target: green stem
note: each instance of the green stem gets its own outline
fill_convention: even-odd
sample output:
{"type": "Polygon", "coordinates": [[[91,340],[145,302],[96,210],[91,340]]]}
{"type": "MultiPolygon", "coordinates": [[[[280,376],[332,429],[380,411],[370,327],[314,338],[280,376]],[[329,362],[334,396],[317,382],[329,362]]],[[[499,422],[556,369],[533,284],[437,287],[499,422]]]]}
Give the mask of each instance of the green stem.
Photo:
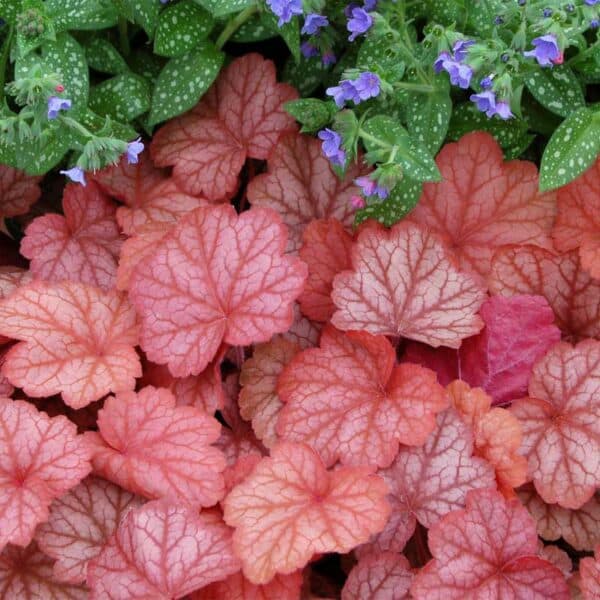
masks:
{"type": "Polygon", "coordinates": [[[5,95],[5,89],[4,91],[7,65],[8,59],[10,52],[10,48],[14,31],[12,24],[9,28],[7,36],[4,42],[0,56],[0,103],[2,103],[4,99],[5,95]]]}
{"type": "Polygon", "coordinates": [[[235,17],[229,21],[217,39],[215,44],[218,49],[221,49],[233,34],[248,20],[258,11],[258,6],[254,5],[247,8],[241,12],[235,17]]]}
{"type": "Polygon", "coordinates": [[[126,18],[120,17],[118,22],[119,36],[119,43],[122,54],[126,57],[130,55],[131,50],[130,45],[128,34],[128,24],[126,18]]]}
{"type": "Polygon", "coordinates": [[[59,118],[62,123],[66,125],[70,128],[75,130],[82,134],[84,137],[91,138],[96,137],[89,130],[77,121],[69,117],[63,115],[59,115],[58,119],[59,118]]]}

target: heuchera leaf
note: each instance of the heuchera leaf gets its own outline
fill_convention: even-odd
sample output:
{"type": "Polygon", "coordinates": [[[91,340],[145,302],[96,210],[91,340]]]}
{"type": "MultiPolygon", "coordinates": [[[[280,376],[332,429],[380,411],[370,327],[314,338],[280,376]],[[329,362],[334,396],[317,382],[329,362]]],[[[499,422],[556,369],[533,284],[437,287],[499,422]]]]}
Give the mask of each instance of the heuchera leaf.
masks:
{"type": "Polygon", "coordinates": [[[0,398],[0,549],[9,543],[25,547],[31,542],[36,526],[47,519],[49,506],[53,499],[60,496],[79,483],[91,470],[89,451],[77,433],[75,425],[62,416],[51,418],[27,402],[0,398]]]}
{"type": "Polygon", "coordinates": [[[475,132],[464,136],[456,143],[447,144],[440,152],[436,160],[443,179],[440,183],[425,183],[422,197],[407,219],[421,224],[444,239],[455,252],[462,268],[485,278],[489,272],[492,255],[497,247],[508,244],[531,244],[551,250],[553,246],[550,235],[557,203],[553,193],[539,195],[537,170],[534,164],[524,161],[503,162],[502,149],[489,133],[475,132]]]}
{"type": "Polygon", "coordinates": [[[528,459],[530,472],[536,489],[545,502],[557,503],[566,508],[578,509],[589,500],[600,485],[600,341],[586,340],[575,346],[562,342],[554,346],[543,359],[536,364],[529,384],[529,397],[512,403],[511,412],[520,420],[524,432],[523,451],[528,459]]]}
{"type": "Polygon", "coordinates": [[[214,357],[222,341],[234,345],[245,345],[269,340],[273,334],[287,330],[293,321],[292,302],[300,295],[306,276],[306,266],[296,258],[284,256],[286,237],[285,228],[275,212],[267,209],[253,209],[238,215],[230,204],[197,209],[180,220],[151,256],[138,265],[131,282],[130,296],[141,318],[141,346],[153,362],[167,365],[174,376],[198,375],[214,357]]]}
{"type": "Polygon", "coordinates": [[[54,577],[58,580],[76,584],[85,582],[88,561],[98,555],[107,540],[114,532],[124,514],[129,510],[141,506],[142,499],[105,480],[94,477],[88,477],[77,486],[52,503],[48,520],[36,530],[36,541],[44,553],[57,560],[53,568],[54,577]]]}
{"type": "Polygon", "coordinates": [[[21,253],[30,260],[30,271],[34,277],[52,282],[59,282],[67,280],[93,285],[109,290],[115,287],[118,257],[122,240],[115,217],[115,207],[93,182],[89,182],[87,186],[72,184],[66,186],[62,200],[64,216],[56,214],[46,214],[35,219],[25,230],[25,236],[21,242],[21,253]]]}
{"type": "Polygon", "coordinates": [[[135,378],[142,375],[139,358],[134,348],[138,340],[135,313],[125,297],[112,292],[104,293],[97,288],[74,282],[55,284],[36,282],[16,289],[7,299],[0,301],[0,334],[22,341],[9,349],[1,371],[13,385],[23,388],[30,397],[42,397],[60,393],[65,403],[74,408],[81,408],[111,392],[130,390],[135,387],[135,378]]]}
{"type": "Polygon", "coordinates": [[[255,206],[265,206],[277,210],[290,230],[289,250],[296,250],[300,246],[303,229],[314,219],[336,218],[347,229],[351,229],[355,211],[350,202],[351,197],[360,193],[360,189],[353,183],[355,178],[368,172],[366,168],[355,165],[350,166],[343,179],[339,178],[333,170],[328,159],[323,154],[320,141],[315,138],[295,133],[290,133],[281,139],[268,158],[268,172],[254,178],[250,183],[247,191],[249,201],[255,206]]]}
{"type": "Polygon", "coordinates": [[[558,212],[552,233],[556,248],[562,252],[570,251],[579,248],[581,264],[595,279],[600,279],[600,158],[596,163],[582,175],[572,182],[558,190],[558,212]]]}
{"type": "Polygon", "coordinates": [[[38,200],[41,195],[39,184],[42,178],[37,176],[30,176],[23,172],[4,164],[0,164],[0,220],[6,217],[13,217],[27,213],[30,207],[38,200]]]}
{"type": "Polygon", "coordinates": [[[104,547],[101,553],[88,564],[88,584],[92,591],[91,600],[169,600],[181,598],[191,592],[239,571],[240,563],[233,553],[230,530],[221,522],[216,521],[211,515],[205,516],[191,509],[158,499],[128,512],[121,521],[117,530],[104,547]]]}
{"type": "Polygon", "coordinates": [[[373,554],[362,557],[350,572],[343,588],[341,596],[342,600],[408,600],[410,587],[413,577],[408,560],[402,555],[389,552],[378,554],[373,554]]]}
{"type": "Polygon", "coordinates": [[[250,53],[234,61],[222,71],[218,79],[201,103],[192,112],[171,121],[157,132],[151,146],[152,157],[158,166],[173,166],[173,177],[183,190],[192,195],[202,194],[211,201],[219,201],[232,194],[238,185],[238,175],[247,158],[266,159],[282,133],[296,129],[295,120],[281,107],[284,103],[297,97],[296,91],[289,85],[276,83],[275,64],[254,53],[250,53]]]}
{"type": "Polygon", "coordinates": [[[148,386],[137,392],[124,392],[108,398],[98,416],[99,433],[89,432],[84,434],[92,449],[92,461],[94,472],[130,491],[152,499],[166,497],[195,506],[212,506],[224,496],[224,485],[222,473],[226,465],[224,456],[218,449],[210,445],[218,439],[221,427],[217,421],[197,408],[176,405],[175,397],[169,390],[148,386]]]}
{"type": "Polygon", "coordinates": [[[352,262],[353,270],[342,272],[335,277],[332,298],[338,309],[332,317],[332,324],[343,330],[362,330],[370,333],[405,337],[423,342],[435,347],[442,345],[457,348],[463,338],[479,333],[483,325],[481,318],[476,314],[485,298],[485,289],[469,275],[458,270],[448,250],[437,237],[414,223],[400,222],[389,230],[372,227],[361,232],[353,249],[352,262]]]}
{"type": "Polygon", "coordinates": [[[284,404],[277,423],[277,431],[281,439],[309,444],[318,452],[328,467],[339,461],[343,464],[379,467],[387,467],[393,460],[399,444],[422,445],[435,427],[435,415],[446,407],[448,402],[444,389],[439,385],[433,372],[417,365],[404,364],[395,365],[395,350],[386,338],[362,332],[343,333],[328,325],[323,332],[319,348],[305,350],[295,357],[280,376],[277,390],[284,404]]]}
{"type": "Polygon", "coordinates": [[[594,558],[588,557],[583,558],[580,562],[581,590],[582,591],[584,600],[597,600],[600,596],[600,544],[596,549],[594,558]]]}
{"type": "Polygon", "coordinates": [[[501,598],[505,600],[569,600],[567,585],[561,572],[547,561],[537,557],[537,538],[534,522],[517,499],[507,501],[495,490],[478,490],[468,493],[465,509],[455,511],[447,515],[430,529],[428,535],[429,548],[434,558],[418,573],[410,590],[415,600],[450,600],[466,598],[501,598]]]}
{"type": "MultiPolygon", "coordinates": [[[[0,266],[0,300],[8,297],[15,289],[31,280],[31,273],[18,267],[8,266],[0,266]]],[[[10,338],[0,335],[0,345],[6,344],[6,343],[11,341],[10,338]]],[[[3,378],[0,374],[0,380],[3,378]]]]}
{"type": "Polygon", "coordinates": [[[288,331],[282,334],[283,337],[297,344],[301,349],[317,346],[320,336],[322,324],[313,322],[302,315],[297,301],[293,306],[294,316],[294,320],[288,331]]]}
{"type": "Polygon", "coordinates": [[[278,573],[289,574],[304,566],[316,552],[347,552],[382,529],[389,515],[389,506],[385,498],[387,487],[381,479],[364,468],[342,467],[328,473],[318,454],[304,444],[281,443],[273,448],[270,457],[264,458],[244,481],[233,489],[224,501],[224,518],[227,523],[236,528],[234,535],[234,547],[243,564],[244,575],[255,584],[267,583],[278,573]]]}
{"type": "Polygon", "coordinates": [[[544,296],[554,311],[557,323],[564,335],[575,340],[583,338],[600,336],[600,282],[593,280],[581,266],[579,257],[576,251],[558,255],[530,246],[508,246],[498,251],[494,256],[489,283],[491,293],[506,296],[518,294],[531,294],[544,296]]]}

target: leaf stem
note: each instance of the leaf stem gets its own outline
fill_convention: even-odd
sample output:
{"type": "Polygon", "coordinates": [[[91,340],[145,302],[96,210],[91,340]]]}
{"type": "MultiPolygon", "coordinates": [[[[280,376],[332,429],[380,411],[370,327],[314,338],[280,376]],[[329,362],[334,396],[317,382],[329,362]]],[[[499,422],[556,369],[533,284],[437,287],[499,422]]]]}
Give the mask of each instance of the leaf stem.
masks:
{"type": "Polygon", "coordinates": [[[62,123],[68,126],[68,127],[77,131],[87,138],[95,138],[94,134],[92,133],[85,127],[80,123],[74,119],[63,115],[59,115],[58,119],[59,118],[62,123]]]}
{"type": "Polygon", "coordinates": [[[128,34],[128,22],[124,17],[120,17],[118,22],[119,38],[119,43],[122,54],[126,57],[130,55],[131,50],[130,45],[128,34]]]}
{"type": "Polygon", "coordinates": [[[215,42],[216,47],[220,50],[234,33],[259,10],[257,5],[252,5],[241,12],[235,17],[229,21],[215,42]]]}
{"type": "Polygon", "coordinates": [[[7,36],[2,47],[2,51],[0,55],[0,103],[2,103],[5,97],[5,89],[4,91],[7,65],[14,30],[12,25],[10,25],[7,36]]]}

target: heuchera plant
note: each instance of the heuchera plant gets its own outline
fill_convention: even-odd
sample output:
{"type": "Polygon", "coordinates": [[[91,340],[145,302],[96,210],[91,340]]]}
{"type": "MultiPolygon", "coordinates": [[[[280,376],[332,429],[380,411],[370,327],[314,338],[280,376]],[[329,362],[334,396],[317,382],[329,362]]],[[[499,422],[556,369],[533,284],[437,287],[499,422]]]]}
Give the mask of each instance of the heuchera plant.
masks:
{"type": "Polygon", "coordinates": [[[0,0],[2,104],[0,126],[0,599],[106,600],[434,600],[439,599],[598,600],[600,581],[600,174],[598,117],[593,85],[599,81],[597,37],[599,2],[444,2],[279,0],[67,0],[0,0]]]}

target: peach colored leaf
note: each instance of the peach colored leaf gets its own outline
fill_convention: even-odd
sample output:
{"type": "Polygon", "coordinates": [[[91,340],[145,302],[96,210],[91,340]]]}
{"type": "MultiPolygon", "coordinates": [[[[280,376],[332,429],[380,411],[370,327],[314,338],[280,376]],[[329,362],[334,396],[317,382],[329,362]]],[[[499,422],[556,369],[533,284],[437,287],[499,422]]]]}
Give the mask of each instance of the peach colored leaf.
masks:
{"type": "Polygon", "coordinates": [[[485,290],[469,275],[457,269],[448,250],[436,236],[412,223],[400,222],[388,231],[378,228],[367,228],[359,234],[352,256],[353,270],[342,272],[335,277],[332,298],[338,309],[332,317],[332,324],[343,330],[363,330],[371,333],[407,337],[436,347],[442,345],[457,348],[462,339],[479,332],[484,324],[477,313],[485,298],[485,290]]]}
{"type": "Polygon", "coordinates": [[[546,560],[555,566],[561,571],[565,578],[569,578],[572,572],[573,564],[568,554],[563,550],[554,545],[543,545],[541,541],[539,542],[540,549],[538,553],[539,557],[546,560]]]}
{"type": "Polygon", "coordinates": [[[580,585],[584,600],[598,600],[600,597],[600,545],[596,547],[594,558],[590,557],[583,558],[580,562],[580,585]]]}
{"type": "Polygon", "coordinates": [[[278,438],[275,427],[280,410],[283,405],[277,393],[277,381],[284,368],[300,350],[296,344],[281,337],[276,337],[271,341],[256,347],[252,357],[244,362],[240,375],[240,383],[242,387],[238,400],[241,416],[246,420],[252,422],[253,429],[257,437],[269,448],[277,442],[278,438]]]}
{"type": "Polygon", "coordinates": [[[300,295],[306,276],[306,266],[296,258],[284,255],[286,240],[285,228],[275,212],[267,209],[253,209],[238,215],[230,204],[197,209],[181,219],[153,253],[139,264],[131,280],[130,295],[141,318],[141,346],[153,362],[167,365],[174,376],[196,375],[203,371],[215,355],[222,342],[234,345],[246,345],[269,340],[273,334],[286,331],[293,321],[292,302],[300,295]]]}
{"type": "Polygon", "coordinates": [[[25,401],[14,401],[7,398],[0,398],[0,549],[9,543],[25,547],[31,542],[36,526],[48,519],[48,509],[51,502],[79,483],[91,470],[89,451],[77,433],[75,425],[62,415],[52,418],[25,401]]]}
{"type": "Polygon", "coordinates": [[[290,133],[281,139],[268,158],[268,172],[256,177],[248,185],[248,199],[254,206],[265,206],[277,210],[290,230],[289,250],[297,250],[301,244],[302,231],[314,219],[336,218],[348,231],[352,227],[355,209],[351,205],[350,198],[360,193],[360,189],[354,184],[354,179],[367,173],[365,167],[354,165],[350,166],[343,179],[339,178],[333,170],[328,160],[323,154],[320,141],[315,138],[294,133],[290,133]]]}
{"type": "Polygon", "coordinates": [[[583,237],[579,252],[582,267],[588,271],[593,278],[600,279],[600,232],[592,234],[588,234],[583,237]]]}
{"type": "Polygon", "coordinates": [[[304,315],[316,321],[327,322],[335,312],[335,306],[331,298],[334,276],[341,272],[351,268],[351,259],[352,237],[336,219],[311,221],[304,231],[302,246],[299,253],[300,257],[308,266],[308,277],[304,291],[299,300],[301,310],[304,315]]]}
{"type": "Polygon", "coordinates": [[[280,376],[278,386],[279,397],[283,402],[277,425],[277,432],[283,440],[308,443],[318,452],[328,467],[338,461],[346,465],[386,467],[394,460],[399,444],[422,445],[435,427],[435,415],[446,407],[448,402],[444,389],[438,384],[433,372],[416,365],[405,364],[395,365],[395,350],[385,337],[361,332],[343,333],[329,326],[323,332],[319,348],[305,350],[296,356],[280,376]]]}
{"type": "Polygon", "coordinates": [[[8,545],[0,555],[0,600],[88,600],[89,592],[84,586],[74,585],[56,580],[53,575],[53,559],[43,554],[33,541],[26,549],[8,545]]]}
{"type": "MultiPolygon", "coordinates": [[[[0,397],[10,397],[14,391],[14,388],[6,378],[0,373],[0,397]]],[[[4,357],[4,354],[0,349],[0,366],[1,368],[4,357]]]]}
{"type": "Polygon", "coordinates": [[[385,498],[387,488],[382,479],[363,468],[343,467],[329,473],[317,453],[305,444],[280,443],[271,450],[271,457],[263,458],[248,477],[231,491],[224,501],[224,518],[227,523],[236,528],[234,535],[234,546],[236,553],[242,559],[244,575],[254,584],[265,584],[277,574],[289,574],[305,566],[314,553],[333,552],[345,553],[382,529],[389,515],[389,506],[385,498]]]}
{"type": "Polygon", "coordinates": [[[409,341],[405,346],[405,350],[401,358],[402,363],[408,362],[421,365],[434,371],[437,375],[440,384],[446,386],[459,377],[459,350],[453,348],[441,347],[435,348],[419,342],[409,341]]]}
{"type": "Polygon", "coordinates": [[[75,487],[52,503],[48,520],[36,530],[36,541],[44,553],[57,560],[52,570],[56,580],[76,584],[85,582],[86,578],[87,562],[99,554],[106,542],[116,529],[122,517],[127,511],[142,505],[142,499],[105,480],[94,477],[88,477],[75,487]]]}
{"type": "Polygon", "coordinates": [[[303,316],[300,311],[299,305],[296,301],[293,306],[294,319],[289,329],[281,335],[286,339],[297,344],[300,348],[305,349],[311,347],[315,347],[318,343],[320,337],[322,325],[321,323],[316,323],[303,316]]]}
{"type": "Polygon", "coordinates": [[[210,92],[208,100],[201,102],[201,107],[211,102],[215,108],[207,111],[195,110],[167,124],[157,132],[151,146],[152,157],[158,166],[173,166],[173,177],[183,190],[194,195],[204,194],[211,201],[221,200],[234,192],[238,184],[238,174],[247,158],[266,159],[282,133],[296,130],[295,120],[282,108],[284,103],[297,97],[296,91],[290,85],[277,83],[275,65],[254,52],[235,60],[223,70],[210,92]]]}
{"type": "Polygon", "coordinates": [[[12,217],[21,215],[27,213],[32,205],[40,198],[41,194],[39,183],[43,177],[35,176],[29,176],[24,172],[13,168],[7,165],[0,164],[0,220],[6,217],[12,217]]]}
{"type": "Polygon", "coordinates": [[[509,246],[498,251],[493,260],[489,284],[491,293],[506,296],[518,294],[544,295],[554,312],[557,324],[565,335],[575,340],[600,336],[600,282],[593,280],[581,266],[578,254],[574,252],[558,255],[530,246],[517,247],[509,246]]]}
{"type": "Polygon", "coordinates": [[[34,277],[51,282],[59,282],[67,280],[93,285],[109,290],[115,287],[117,267],[117,258],[123,241],[115,218],[115,207],[93,181],[85,187],[77,184],[66,185],[62,201],[64,216],[56,214],[47,214],[37,218],[25,229],[25,236],[21,242],[21,253],[30,260],[30,271],[34,277]]]}
{"type": "Polygon", "coordinates": [[[173,224],[180,217],[194,209],[207,204],[207,200],[185,193],[172,178],[168,178],[163,170],[154,167],[146,152],[140,156],[138,164],[130,164],[124,156],[118,165],[112,165],[90,176],[106,192],[126,205],[118,208],[116,214],[118,222],[126,235],[137,233],[143,226],[162,223],[173,224]]]}
{"type": "Polygon", "coordinates": [[[39,397],[61,393],[64,402],[74,408],[81,408],[109,393],[134,389],[135,378],[141,376],[140,360],[134,348],[138,340],[135,312],[125,297],[113,292],[104,293],[97,288],[74,282],[55,284],[36,282],[21,287],[0,303],[0,334],[22,341],[10,349],[6,356],[2,371],[12,384],[23,389],[28,396],[39,397]]]}
{"type": "MultiPolygon", "coordinates": [[[[0,300],[1,300],[7,297],[20,286],[30,282],[32,278],[30,272],[18,267],[8,266],[0,266],[0,300]]],[[[6,344],[7,342],[11,341],[10,338],[0,335],[0,345],[6,344]]],[[[0,380],[2,380],[2,376],[0,374],[0,380]]],[[[0,395],[4,395],[1,392],[0,390],[0,395]]]]}
{"type": "Polygon", "coordinates": [[[221,429],[219,423],[203,411],[193,407],[176,406],[175,398],[169,390],[148,386],[137,392],[125,392],[108,398],[98,416],[99,433],[91,432],[85,433],[92,449],[92,461],[94,472],[130,491],[151,499],[166,497],[195,506],[212,506],[223,497],[224,487],[222,473],[226,465],[224,455],[216,448],[211,446],[218,438],[221,429]]]}
{"type": "Polygon", "coordinates": [[[507,501],[495,490],[476,490],[467,494],[466,509],[453,511],[432,527],[428,534],[428,545],[434,558],[418,573],[410,590],[415,600],[450,600],[468,598],[496,598],[504,600],[568,600],[569,596],[566,582],[561,572],[547,561],[537,557],[537,539],[534,522],[517,499],[507,501]]]}
{"type": "Polygon", "coordinates": [[[408,560],[402,555],[389,552],[378,554],[373,554],[362,557],[350,572],[342,590],[341,600],[406,600],[410,599],[409,591],[413,577],[408,560]]]}
{"type": "Polygon", "coordinates": [[[530,473],[537,491],[547,503],[557,503],[566,508],[578,509],[589,500],[600,485],[600,341],[586,340],[575,346],[562,342],[556,345],[535,365],[529,385],[529,397],[512,403],[511,411],[520,421],[524,432],[523,453],[528,459],[530,473]]]}
{"type": "Polygon", "coordinates": [[[99,555],[88,563],[88,584],[91,589],[91,600],[170,600],[182,598],[189,593],[216,581],[226,578],[239,570],[240,563],[233,553],[230,529],[221,522],[215,520],[213,515],[200,513],[186,507],[160,500],[147,503],[140,508],[129,511],[121,521],[116,532],[108,541],[99,555]]]}
{"type": "Polygon", "coordinates": [[[456,143],[447,144],[438,155],[436,162],[442,175],[442,182],[425,184],[422,197],[408,219],[425,227],[442,238],[455,252],[462,269],[477,274],[485,279],[489,273],[491,260],[495,249],[505,244],[531,244],[551,250],[553,246],[550,234],[556,210],[555,193],[539,194],[538,189],[538,174],[535,164],[525,161],[503,162],[502,148],[489,133],[475,132],[466,135],[456,143]]]}

